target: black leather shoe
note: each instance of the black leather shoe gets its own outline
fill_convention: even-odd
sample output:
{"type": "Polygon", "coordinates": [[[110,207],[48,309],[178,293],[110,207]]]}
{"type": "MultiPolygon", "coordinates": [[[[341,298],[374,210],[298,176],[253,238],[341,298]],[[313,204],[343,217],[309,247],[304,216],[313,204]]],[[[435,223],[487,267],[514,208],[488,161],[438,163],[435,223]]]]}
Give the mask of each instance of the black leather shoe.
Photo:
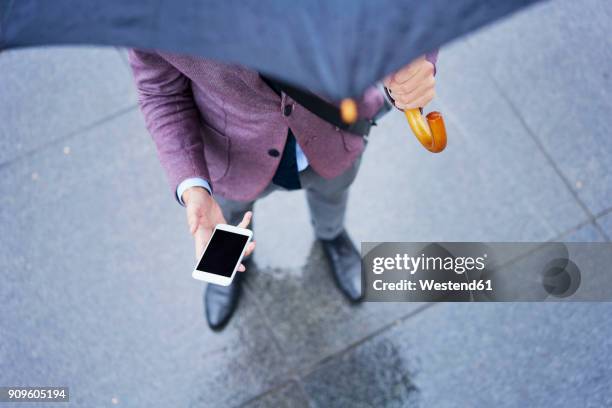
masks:
{"type": "Polygon", "coordinates": [[[330,264],[333,276],[338,287],[343,294],[347,296],[350,301],[357,302],[363,299],[361,268],[361,259],[360,254],[350,239],[346,231],[342,231],[338,236],[330,240],[326,240],[320,239],[325,254],[330,264]]]}
{"type": "MultiPolygon", "coordinates": [[[[243,272],[237,272],[230,286],[224,286],[212,284],[208,284],[204,293],[204,304],[206,319],[209,326],[212,330],[219,331],[228,323],[236,308],[241,294],[242,276],[243,272]]],[[[248,269],[247,261],[243,261],[243,262],[248,269]]]]}

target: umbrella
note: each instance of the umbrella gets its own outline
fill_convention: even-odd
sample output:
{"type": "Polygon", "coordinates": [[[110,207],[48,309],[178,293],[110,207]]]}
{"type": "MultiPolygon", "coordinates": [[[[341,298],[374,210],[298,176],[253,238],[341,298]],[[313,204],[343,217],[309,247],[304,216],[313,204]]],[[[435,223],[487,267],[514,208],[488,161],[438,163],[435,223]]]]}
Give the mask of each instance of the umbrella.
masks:
{"type": "MultiPolygon", "coordinates": [[[[243,65],[335,100],[360,95],[367,87],[416,58],[462,35],[538,1],[534,0],[497,1],[493,0],[247,0],[142,0],[137,2],[121,0],[0,0],[0,48],[7,48],[59,44],[83,44],[112,45],[161,50],[204,57],[243,65]]],[[[408,120],[423,140],[435,148],[429,129],[418,112],[407,113],[408,120]]],[[[349,100],[342,113],[350,121],[351,105],[349,100]]]]}

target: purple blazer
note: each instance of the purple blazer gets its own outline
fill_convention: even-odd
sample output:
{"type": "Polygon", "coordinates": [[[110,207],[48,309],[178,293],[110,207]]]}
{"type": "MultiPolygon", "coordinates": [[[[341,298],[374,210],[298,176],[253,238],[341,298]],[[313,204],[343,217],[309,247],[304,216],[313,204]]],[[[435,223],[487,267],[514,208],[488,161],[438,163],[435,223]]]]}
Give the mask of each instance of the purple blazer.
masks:
{"type": "MultiPolygon", "coordinates": [[[[209,181],[215,193],[229,199],[244,201],[255,199],[270,182],[280,161],[280,156],[275,151],[282,152],[289,127],[291,128],[311,167],[324,178],[333,178],[343,173],[362,152],[364,145],[362,137],[338,129],[314,115],[284,94],[280,97],[261,80],[257,72],[242,67],[209,60],[150,51],[130,50],[129,57],[138,91],[140,107],[144,115],[146,125],[155,142],[161,163],[166,172],[174,194],[179,183],[188,178],[198,177],[209,181]],[[288,105],[292,108],[288,116],[283,113],[288,105]]],[[[367,90],[358,104],[360,116],[370,118],[378,112],[384,102],[381,92],[373,87],[367,90]]]]}

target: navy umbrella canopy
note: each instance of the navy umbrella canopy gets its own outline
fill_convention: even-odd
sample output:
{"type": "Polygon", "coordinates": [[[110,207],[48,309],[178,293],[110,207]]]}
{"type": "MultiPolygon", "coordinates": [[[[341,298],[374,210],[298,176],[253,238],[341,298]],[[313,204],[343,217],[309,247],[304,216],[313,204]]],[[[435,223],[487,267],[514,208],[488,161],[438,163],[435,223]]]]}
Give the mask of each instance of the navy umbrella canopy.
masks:
{"type": "Polygon", "coordinates": [[[334,99],[358,95],[367,87],[421,55],[455,38],[509,14],[539,0],[292,0],[143,0],[137,1],[115,0],[0,0],[0,49],[57,44],[82,44],[115,45],[188,54],[241,64],[334,99]]]}

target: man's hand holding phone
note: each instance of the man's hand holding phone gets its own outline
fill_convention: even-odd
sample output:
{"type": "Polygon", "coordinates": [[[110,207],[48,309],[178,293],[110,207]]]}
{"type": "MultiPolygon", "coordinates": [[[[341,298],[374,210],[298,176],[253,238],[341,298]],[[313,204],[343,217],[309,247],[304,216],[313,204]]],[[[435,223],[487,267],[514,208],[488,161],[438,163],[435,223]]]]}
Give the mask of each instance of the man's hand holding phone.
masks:
{"type": "MultiPolygon", "coordinates": [[[[226,221],[218,204],[210,194],[203,187],[193,187],[186,190],[183,194],[182,198],[186,208],[187,221],[195,242],[195,252],[196,260],[199,260],[217,224],[226,224],[226,221]]],[[[247,228],[250,223],[253,213],[249,211],[244,214],[243,220],[237,226],[241,228],[247,228]]],[[[255,242],[251,241],[247,246],[244,256],[249,256],[255,248],[255,242]]],[[[238,271],[242,272],[246,270],[245,266],[241,263],[238,268],[238,271]]]]}

